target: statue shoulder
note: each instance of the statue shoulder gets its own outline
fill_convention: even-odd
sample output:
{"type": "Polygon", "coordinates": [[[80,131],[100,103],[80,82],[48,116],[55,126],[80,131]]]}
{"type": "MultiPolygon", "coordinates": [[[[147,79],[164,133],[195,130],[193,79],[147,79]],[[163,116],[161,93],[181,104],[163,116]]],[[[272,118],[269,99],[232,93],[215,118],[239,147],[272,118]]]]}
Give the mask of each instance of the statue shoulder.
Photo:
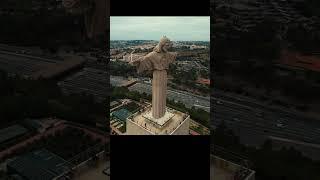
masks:
{"type": "Polygon", "coordinates": [[[176,60],[176,58],[178,54],[179,53],[173,52],[168,52],[168,58],[170,63],[171,63],[176,60]]]}
{"type": "Polygon", "coordinates": [[[144,57],[148,58],[156,56],[158,56],[160,55],[156,52],[153,51],[149,53],[144,57]]]}
{"type": "Polygon", "coordinates": [[[178,54],[177,52],[169,52],[170,56],[176,57],[178,54]]]}
{"type": "Polygon", "coordinates": [[[148,53],[148,54],[144,56],[144,61],[152,61],[156,60],[161,59],[162,55],[159,53],[155,52],[152,52],[148,53]]]}

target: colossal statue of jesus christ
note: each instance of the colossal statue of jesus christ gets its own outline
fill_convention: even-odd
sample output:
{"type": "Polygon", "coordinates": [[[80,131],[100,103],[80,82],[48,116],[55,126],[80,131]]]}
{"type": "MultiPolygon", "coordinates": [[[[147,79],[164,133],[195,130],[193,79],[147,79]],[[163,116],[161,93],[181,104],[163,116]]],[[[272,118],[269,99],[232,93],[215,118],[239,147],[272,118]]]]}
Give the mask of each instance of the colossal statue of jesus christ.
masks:
{"type": "Polygon", "coordinates": [[[165,36],[160,39],[160,40],[157,46],[153,50],[153,51],[146,55],[135,60],[131,59],[130,63],[136,66],[138,73],[149,71],[153,71],[152,88],[152,114],[153,118],[157,119],[163,117],[166,112],[166,102],[167,80],[167,72],[170,63],[171,63],[176,59],[177,53],[167,51],[172,47],[172,42],[165,36]]]}

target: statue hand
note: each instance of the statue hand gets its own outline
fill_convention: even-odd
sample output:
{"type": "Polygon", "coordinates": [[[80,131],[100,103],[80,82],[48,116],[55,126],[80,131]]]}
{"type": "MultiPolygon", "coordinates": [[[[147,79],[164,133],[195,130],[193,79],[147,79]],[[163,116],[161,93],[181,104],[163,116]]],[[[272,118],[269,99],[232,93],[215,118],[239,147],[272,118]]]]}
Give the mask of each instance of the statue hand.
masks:
{"type": "Polygon", "coordinates": [[[135,51],[135,50],[131,52],[130,55],[130,59],[129,64],[136,66],[139,65],[140,62],[143,58],[143,56],[138,57],[140,56],[133,56],[133,54],[135,51]]]}
{"type": "Polygon", "coordinates": [[[131,59],[129,62],[129,64],[136,66],[140,63],[140,58],[138,59],[131,59]]]}
{"type": "Polygon", "coordinates": [[[133,54],[135,51],[134,49],[130,54],[130,59],[129,64],[134,65],[134,62],[132,58],[133,54]]]}

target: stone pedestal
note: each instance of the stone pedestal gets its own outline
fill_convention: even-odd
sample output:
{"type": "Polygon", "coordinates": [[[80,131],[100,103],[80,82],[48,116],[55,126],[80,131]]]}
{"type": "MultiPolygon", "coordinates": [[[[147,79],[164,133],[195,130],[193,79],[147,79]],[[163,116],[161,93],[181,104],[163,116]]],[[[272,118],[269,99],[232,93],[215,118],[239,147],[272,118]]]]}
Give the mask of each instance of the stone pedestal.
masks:
{"type": "Polygon", "coordinates": [[[166,123],[168,123],[171,118],[172,120],[172,118],[174,115],[174,113],[167,111],[166,111],[164,115],[165,116],[163,116],[160,118],[155,119],[152,114],[151,112],[148,112],[143,115],[142,116],[147,119],[151,122],[154,123],[155,126],[163,127],[166,123]]]}
{"type": "Polygon", "coordinates": [[[151,106],[142,111],[143,112],[138,112],[127,119],[126,124],[126,135],[189,135],[189,130],[190,116],[187,114],[168,108],[166,110],[166,114],[162,118],[158,119],[154,119],[151,115],[151,106]]]}
{"type": "Polygon", "coordinates": [[[167,74],[166,70],[155,70],[153,71],[152,90],[152,114],[153,118],[157,119],[162,117],[165,115],[166,109],[166,102],[167,82],[167,74]]]}

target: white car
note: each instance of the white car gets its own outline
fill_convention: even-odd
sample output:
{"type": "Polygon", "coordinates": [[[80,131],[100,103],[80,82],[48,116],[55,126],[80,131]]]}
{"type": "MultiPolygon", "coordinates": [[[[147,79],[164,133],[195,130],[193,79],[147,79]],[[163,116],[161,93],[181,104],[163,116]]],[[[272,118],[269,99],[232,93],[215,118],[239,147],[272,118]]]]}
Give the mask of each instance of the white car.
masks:
{"type": "Polygon", "coordinates": [[[258,117],[263,117],[264,116],[263,112],[257,112],[255,115],[258,117]]]}
{"type": "Polygon", "coordinates": [[[284,127],[284,124],[280,123],[275,124],[278,125],[276,126],[281,128],[284,127]]]}
{"type": "Polygon", "coordinates": [[[237,122],[241,122],[240,121],[238,118],[234,117],[233,120],[237,122]]]}
{"type": "Polygon", "coordinates": [[[216,101],[217,104],[221,105],[224,104],[220,101],[216,101]]]}

